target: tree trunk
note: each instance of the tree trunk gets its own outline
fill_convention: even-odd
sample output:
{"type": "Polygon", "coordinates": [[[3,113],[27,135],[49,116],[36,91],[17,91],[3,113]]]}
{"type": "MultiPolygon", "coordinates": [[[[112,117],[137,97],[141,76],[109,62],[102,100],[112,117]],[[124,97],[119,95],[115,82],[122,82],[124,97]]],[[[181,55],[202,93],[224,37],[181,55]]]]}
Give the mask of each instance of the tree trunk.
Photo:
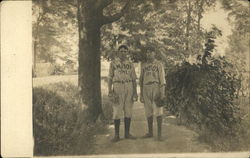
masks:
{"type": "Polygon", "coordinates": [[[200,28],[201,24],[201,20],[203,17],[203,15],[202,15],[204,11],[203,7],[204,5],[204,0],[201,0],[200,4],[199,2],[198,5],[198,18],[197,16],[198,20],[197,18],[198,31],[200,35],[201,33],[201,28],[200,30],[201,26],[200,28]]]}
{"type": "Polygon", "coordinates": [[[82,102],[87,108],[87,115],[88,113],[87,119],[94,122],[102,112],[101,101],[101,91],[100,68],[100,44],[101,40],[100,35],[100,26],[98,23],[98,19],[95,19],[96,15],[92,15],[93,11],[91,7],[87,5],[86,1],[82,1],[78,8],[79,40],[79,56],[78,60],[79,64],[78,75],[78,85],[80,89],[80,93],[82,102]]]}
{"type": "MultiPolygon", "coordinates": [[[[205,0],[200,0],[200,2],[199,0],[197,4],[198,6],[197,25],[198,36],[200,36],[197,38],[201,38],[198,40],[202,40],[201,36],[202,37],[201,23],[201,19],[202,20],[204,11],[203,7],[204,7],[205,0]]],[[[198,49],[197,48],[198,52],[202,52],[204,51],[202,45],[200,44],[197,45],[198,49]]]]}
{"type": "Polygon", "coordinates": [[[101,112],[101,93],[100,72],[100,34],[100,30],[95,30],[97,31],[85,29],[88,30],[85,34],[87,35],[87,40],[83,38],[80,39],[79,48],[79,71],[78,82],[80,90],[81,97],[83,104],[87,105],[89,112],[92,114],[93,118],[89,118],[95,120],[101,112]]]}
{"type": "Polygon", "coordinates": [[[33,62],[32,75],[34,77],[36,77],[36,63],[37,49],[37,40],[35,39],[33,43],[33,62]]]}
{"type": "Polygon", "coordinates": [[[87,121],[94,122],[98,119],[99,115],[102,114],[101,93],[100,60],[100,56],[101,34],[100,30],[103,25],[111,23],[120,19],[129,6],[129,0],[126,4],[121,10],[120,12],[115,14],[111,16],[103,16],[103,9],[112,3],[112,0],[78,0],[78,14],[77,12],[79,35],[79,54],[78,61],[79,59],[78,78],[78,84],[80,91],[81,98],[83,105],[88,109],[83,113],[87,114],[87,121]]]}
{"type": "Polygon", "coordinates": [[[190,31],[191,17],[191,10],[192,12],[191,4],[191,0],[188,0],[187,12],[187,16],[186,31],[186,41],[185,50],[188,51],[189,49],[189,38],[190,34],[189,36],[190,31]]]}

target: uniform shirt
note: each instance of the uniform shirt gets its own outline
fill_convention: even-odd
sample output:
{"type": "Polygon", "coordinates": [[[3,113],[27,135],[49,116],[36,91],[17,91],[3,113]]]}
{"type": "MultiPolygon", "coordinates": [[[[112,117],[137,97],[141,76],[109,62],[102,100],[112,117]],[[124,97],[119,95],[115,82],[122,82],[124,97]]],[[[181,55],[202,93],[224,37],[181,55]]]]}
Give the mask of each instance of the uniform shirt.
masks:
{"type": "Polygon", "coordinates": [[[128,61],[124,61],[122,62],[118,59],[113,61],[112,61],[110,65],[109,72],[109,78],[112,79],[113,82],[117,82],[128,81],[136,80],[136,75],[134,66],[132,62],[128,61]]]}
{"type": "Polygon", "coordinates": [[[141,67],[140,80],[140,85],[144,85],[149,84],[153,82],[157,82],[161,85],[164,85],[166,83],[165,79],[165,75],[164,68],[161,62],[154,60],[153,62],[149,63],[150,62],[141,63],[141,67]]]}

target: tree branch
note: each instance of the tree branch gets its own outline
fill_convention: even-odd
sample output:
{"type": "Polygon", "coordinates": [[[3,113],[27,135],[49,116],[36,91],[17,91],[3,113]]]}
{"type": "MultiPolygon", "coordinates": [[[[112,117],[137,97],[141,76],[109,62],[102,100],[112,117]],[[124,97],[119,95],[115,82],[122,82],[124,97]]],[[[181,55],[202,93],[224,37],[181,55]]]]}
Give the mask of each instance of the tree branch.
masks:
{"type": "Polygon", "coordinates": [[[98,10],[102,9],[101,10],[108,6],[108,5],[112,4],[113,0],[96,0],[96,3],[95,8],[98,10]]]}
{"type": "Polygon", "coordinates": [[[102,25],[103,25],[107,24],[112,23],[118,20],[124,15],[127,10],[128,10],[129,6],[131,0],[128,0],[124,7],[122,8],[120,12],[115,14],[111,16],[103,16],[102,19],[102,25]]]}

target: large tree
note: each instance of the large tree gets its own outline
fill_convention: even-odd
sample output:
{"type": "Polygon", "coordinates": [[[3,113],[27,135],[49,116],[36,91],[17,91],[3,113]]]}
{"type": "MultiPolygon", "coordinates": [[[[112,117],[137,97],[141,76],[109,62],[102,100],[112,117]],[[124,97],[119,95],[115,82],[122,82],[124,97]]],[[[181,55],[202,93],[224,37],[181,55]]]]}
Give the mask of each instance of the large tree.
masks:
{"type": "Polygon", "coordinates": [[[89,115],[88,119],[91,121],[95,121],[102,112],[101,99],[101,94],[100,71],[100,60],[101,52],[100,54],[101,36],[101,28],[103,25],[111,23],[118,20],[123,16],[129,5],[130,1],[128,0],[124,5],[120,11],[120,12],[114,14],[110,16],[103,15],[103,10],[108,6],[112,4],[112,0],[78,0],[78,14],[77,12],[79,35],[79,55],[78,59],[79,61],[78,82],[81,94],[81,98],[83,105],[87,107],[87,111],[89,115]]]}

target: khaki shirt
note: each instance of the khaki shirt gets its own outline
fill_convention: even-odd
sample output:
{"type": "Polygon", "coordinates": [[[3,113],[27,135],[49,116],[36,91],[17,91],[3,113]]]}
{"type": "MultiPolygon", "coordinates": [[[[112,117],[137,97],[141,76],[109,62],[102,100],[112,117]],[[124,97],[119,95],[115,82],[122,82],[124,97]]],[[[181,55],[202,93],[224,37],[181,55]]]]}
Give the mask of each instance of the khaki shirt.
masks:
{"type": "Polygon", "coordinates": [[[165,75],[164,68],[162,63],[156,60],[155,60],[151,63],[147,62],[145,63],[141,63],[141,70],[140,77],[139,82],[140,80],[140,85],[144,85],[149,84],[153,82],[157,82],[161,85],[164,85],[166,83],[165,79],[165,75]]]}
{"type": "Polygon", "coordinates": [[[121,62],[121,61],[117,59],[117,60],[112,61],[110,65],[109,72],[109,78],[114,82],[125,82],[129,81],[136,80],[137,77],[136,76],[135,69],[133,63],[129,61],[125,61],[121,62]]]}

